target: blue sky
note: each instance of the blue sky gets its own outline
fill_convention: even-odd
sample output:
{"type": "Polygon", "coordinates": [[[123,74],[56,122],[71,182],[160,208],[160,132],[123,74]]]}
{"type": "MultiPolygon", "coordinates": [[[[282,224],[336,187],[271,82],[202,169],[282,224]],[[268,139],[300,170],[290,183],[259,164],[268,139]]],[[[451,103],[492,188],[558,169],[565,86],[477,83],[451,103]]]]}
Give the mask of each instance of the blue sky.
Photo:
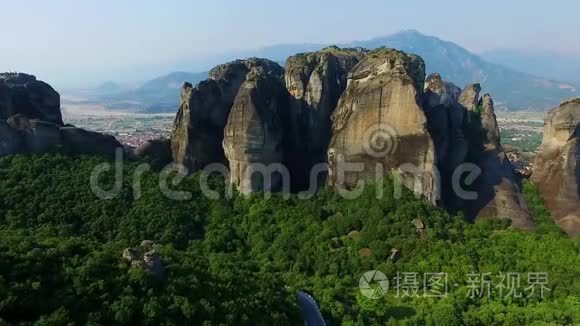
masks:
{"type": "Polygon", "coordinates": [[[475,52],[496,48],[526,48],[549,49],[564,53],[580,54],[579,18],[580,2],[576,0],[531,1],[511,0],[463,1],[389,0],[328,1],[304,0],[281,1],[251,0],[240,1],[230,0],[190,1],[118,0],[30,0],[26,1],[0,0],[1,20],[0,37],[3,47],[0,51],[0,71],[13,70],[25,71],[36,74],[42,79],[62,84],[71,84],[101,79],[111,70],[121,72],[124,66],[159,65],[159,69],[182,58],[232,50],[247,49],[281,43],[336,43],[370,38],[393,33],[405,29],[413,29],[457,43],[475,52]]]}

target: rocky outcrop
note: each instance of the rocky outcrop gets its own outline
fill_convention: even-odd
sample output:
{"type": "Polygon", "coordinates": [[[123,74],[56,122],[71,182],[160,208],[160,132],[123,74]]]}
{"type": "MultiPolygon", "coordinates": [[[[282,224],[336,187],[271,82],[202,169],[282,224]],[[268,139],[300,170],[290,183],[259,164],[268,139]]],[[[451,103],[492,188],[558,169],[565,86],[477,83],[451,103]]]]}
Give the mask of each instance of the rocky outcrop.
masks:
{"type": "Polygon", "coordinates": [[[41,81],[38,81],[35,76],[21,73],[2,73],[0,76],[0,119],[5,120],[15,115],[20,114],[58,125],[63,125],[62,117],[60,109],[60,95],[49,85],[41,81]]]}
{"type": "Polygon", "coordinates": [[[563,102],[557,107],[549,112],[545,121],[543,142],[535,159],[532,178],[543,198],[546,206],[557,223],[569,235],[574,237],[580,235],[580,98],[574,98],[563,102]]]}
{"type": "Polygon", "coordinates": [[[425,83],[425,92],[427,100],[426,104],[430,107],[436,107],[440,105],[450,107],[457,105],[459,98],[462,93],[461,89],[452,83],[443,80],[440,74],[436,73],[433,73],[426,78],[425,83]]]}
{"type": "Polygon", "coordinates": [[[146,159],[150,161],[154,164],[160,166],[168,164],[172,162],[171,141],[170,139],[152,139],[147,141],[133,151],[133,154],[137,157],[142,159],[146,159]]]}
{"type": "Polygon", "coordinates": [[[19,114],[9,118],[7,121],[8,125],[18,132],[23,145],[22,149],[26,152],[37,153],[42,153],[56,149],[62,145],[62,140],[59,125],[36,119],[31,119],[19,114]]]}
{"type": "Polygon", "coordinates": [[[285,82],[292,99],[289,110],[290,124],[290,130],[288,135],[291,153],[287,156],[301,159],[291,163],[294,180],[300,179],[306,181],[312,166],[317,163],[326,162],[328,145],[332,136],[331,115],[335,110],[337,103],[347,84],[347,76],[351,69],[364,57],[366,50],[360,49],[342,49],[334,46],[310,53],[298,54],[289,58],[286,63],[285,72],[285,82]]]}
{"type": "Polygon", "coordinates": [[[466,127],[466,109],[458,103],[461,92],[460,88],[449,82],[444,81],[439,74],[432,74],[426,79],[424,101],[423,107],[427,120],[428,131],[432,138],[435,146],[437,162],[437,166],[439,170],[441,179],[441,205],[452,211],[458,209],[460,198],[457,197],[453,190],[452,183],[452,175],[454,171],[460,164],[465,162],[466,157],[468,150],[468,143],[464,134],[464,130],[466,127]]]}
{"type": "Polygon", "coordinates": [[[497,148],[501,147],[500,140],[500,133],[494,109],[494,102],[489,94],[485,94],[480,101],[478,105],[482,108],[481,117],[481,122],[483,130],[483,143],[485,147],[492,148],[497,148]]]}
{"type": "Polygon", "coordinates": [[[122,148],[121,144],[112,136],[84,130],[67,125],[63,125],[60,108],[60,95],[47,84],[36,80],[34,76],[21,73],[5,73],[0,75],[0,156],[21,153],[43,153],[57,150],[75,154],[114,155],[117,148],[122,148]]]}
{"type": "Polygon", "coordinates": [[[23,151],[23,140],[17,130],[14,129],[5,121],[0,120],[0,157],[7,155],[16,154],[23,151]]]}
{"type": "Polygon", "coordinates": [[[62,127],[60,130],[65,151],[78,154],[101,155],[113,156],[116,150],[123,147],[113,136],[85,130],[80,128],[72,127],[62,127]]]}
{"type": "Polygon", "coordinates": [[[153,249],[154,245],[153,241],[143,241],[139,247],[123,249],[122,258],[130,264],[131,268],[138,268],[152,274],[161,279],[165,278],[166,273],[164,264],[155,249],[153,249]]]}
{"type": "Polygon", "coordinates": [[[471,84],[464,88],[459,97],[458,102],[469,111],[476,111],[477,107],[479,103],[479,95],[481,91],[481,86],[477,83],[475,84],[471,84]]]}
{"type": "Polygon", "coordinates": [[[284,181],[288,186],[289,180],[284,178],[287,174],[265,172],[263,168],[273,168],[272,164],[283,163],[284,159],[284,142],[285,129],[283,123],[287,118],[288,95],[282,81],[268,70],[261,67],[255,67],[249,72],[236,97],[227,122],[223,144],[226,157],[229,162],[231,183],[237,186],[240,192],[245,193],[260,191],[273,191],[280,190],[284,181]]]}
{"type": "Polygon", "coordinates": [[[248,73],[255,67],[260,67],[272,75],[281,79],[283,75],[283,68],[270,60],[253,58],[245,60],[239,60],[218,66],[209,72],[209,79],[201,82],[195,87],[188,82],[183,85],[181,93],[181,104],[175,121],[171,139],[172,156],[175,162],[182,164],[188,168],[190,172],[194,172],[211,163],[225,163],[226,159],[222,147],[224,129],[235,98],[248,73]]]}
{"type": "Polygon", "coordinates": [[[467,202],[467,216],[471,218],[503,218],[511,220],[512,227],[529,231],[535,227],[530,215],[526,202],[521,191],[521,181],[514,174],[509,160],[501,145],[498,127],[494,110],[493,100],[489,94],[485,94],[477,105],[483,108],[480,116],[475,112],[470,112],[472,118],[468,127],[470,134],[469,155],[471,162],[476,164],[481,170],[481,174],[474,184],[474,189],[477,193],[477,199],[467,202]]]}
{"type": "Polygon", "coordinates": [[[435,147],[427,128],[427,119],[421,107],[425,76],[425,65],[420,57],[391,49],[382,48],[369,52],[349,74],[348,86],[340,99],[336,110],[333,115],[333,135],[328,152],[329,169],[328,184],[333,187],[342,189],[356,186],[359,180],[377,178],[377,165],[386,173],[399,169],[401,182],[408,188],[432,201],[437,197],[435,169],[435,147]],[[348,169],[346,163],[359,163],[360,167],[359,172],[348,169]]]}

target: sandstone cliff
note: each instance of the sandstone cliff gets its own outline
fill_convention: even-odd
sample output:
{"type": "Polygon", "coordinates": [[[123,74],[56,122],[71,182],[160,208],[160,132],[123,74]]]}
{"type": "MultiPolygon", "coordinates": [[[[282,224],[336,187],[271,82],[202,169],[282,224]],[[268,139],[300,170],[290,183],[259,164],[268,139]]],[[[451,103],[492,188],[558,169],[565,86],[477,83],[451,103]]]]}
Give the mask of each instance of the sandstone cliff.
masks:
{"type": "Polygon", "coordinates": [[[289,112],[290,122],[288,140],[289,157],[297,159],[289,163],[292,169],[294,180],[307,181],[311,167],[315,164],[326,162],[328,145],[332,136],[331,115],[334,111],[338,101],[346,87],[348,73],[364,56],[366,51],[362,49],[343,49],[336,47],[329,47],[316,52],[299,54],[289,58],[286,63],[285,72],[285,82],[292,99],[289,112]]]}
{"type": "Polygon", "coordinates": [[[284,143],[285,129],[283,123],[287,119],[288,103],[288,94],[280,78],[268,70],[261,67],[254,67],[248,74],[246,80],[240,88],[236,97],[227,122],[223,144],[224,151],[229,162],[231,183],[237,186],[238,190],[243,193],[262,191],[268,192],[282,190],[281,187],[290,185],[287,173],[264,173],[264,168],[272,168],[284,162],[284,143]]]}
{"type": "Polygon", "coordinates": [[[543,142],[535,159],[532,180],[537,186],[545,201],[546,205],[556,222],[571,236],[580,236],[580,109],[580,98],[574,98],[563,102],[557,107],[549,112],[545,121],[543,142]]]}
{"type": "Polygon", "coordinates": [[[481,86],[477,83],[475,84],[471,84],[464,88],[459,97],[458,102],[469,111],[475,111],[479,103],[479,95],[481,91],[481,86]]]}
{"type": "Polygon", "coordinates": [[[433,140],[435,148],[438,167],[441,179],[441,205],[451,211],[457,210],[460,206],[459,199],[453,191],[452,182],[452,174],[459,165],[465,162],[468,149],[468,143],[464,134],[464,130],[466,127],[466,108],[459,104],[458,101],[462,90],[450,82],[443,81],[439,74],[432,74],[426,79],[424,101],[423,107],[427,120],[428,130],[433,140]]]}
{"type": "Polygon", "coordinates": [[[283,75],[283,69],[274,62],[264,59],[251,58],[246,60],[240,60],[217,66],[209,72],[209,79],[201,82],[195,87],[188,82],[183,85],[181,93],[181,104],[175,120],[171,140],[173,160],[186,166],[193,173],[211,163],[225,163],[226,159],[222,147],[224,129],[235,98],[241,86],[246,81],[246,76],[253,68],[260,67],[269,73],[281,79],[283,75]]]}
{"type": "Polygon", "coordinates": [[[349,74],[348,86],[340,99],[336,110],[333,115],[333,136],[328,150],[329,170],[328,184],[333,187],[347,188],[356,186],[358,180],[375,179],[377,164],[387,173],[398,169],[406,163],[400,174],[402,182],[405,186],[433,202],[437,196],[435,168],[435,147],[427,129],[427,119],[421,107],[425,75],[425,65],[420,57],[391,49],[382,48],[369,52],[349,74]],[[345,162],[362,163],[359,171],[345,171],[344,176],[341,171],[346,167],[345,162]],[[418,170],[409,172],[409,168],[418,170]]]}
{"type": "MultiPolygon", "coordinates": [[[[503,218],[511,220],[513,227],[526,230],[534,229],[534,225],[521,190],[521,181],[514,175],[512,166],[501,145],[499,131],[496,119],[493,100],[489,94],[485,94],[479,101],[477,107],[483,108],[481,112],[470,110],[471,119],[468,127],[470,136],[469,153],[471,162],[476,164],[481,170],[481,175],[474,184],[474,189],[477,193],[477,199],[473,201],[467,201],[467,215],[471,218],[503,218]]],[[[468,103],[472,103],[471,98],[468,103]]]]}

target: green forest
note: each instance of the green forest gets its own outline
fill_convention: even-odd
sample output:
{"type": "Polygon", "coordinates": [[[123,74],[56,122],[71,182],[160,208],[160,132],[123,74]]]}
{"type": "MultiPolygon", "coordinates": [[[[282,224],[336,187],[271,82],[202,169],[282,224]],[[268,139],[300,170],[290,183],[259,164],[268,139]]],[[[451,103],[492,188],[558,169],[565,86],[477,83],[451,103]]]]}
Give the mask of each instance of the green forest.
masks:
{"type": "MultiPolygon", "coordinates": [[[[328,190],[322,190],[308,200],[275,194],[267,200],[262,194],[243,196],[235,193],[231,198],[210,199],[203,195],[199,186],[200,174],[190,175],[173,187],[191,192],[192,199],[180,201],[167,199],[158,187],[160,171],[148,171],[141,176],[141,196],[134,195],[132,177],[139,162],[127,162],[124,166],[123,186],[118,196],[109,200],[98,199],[90,189],[89,177],[94,168],[109,159],[90,156],[70,156],[54,153],[41,155],[18,155],[0,158],[0,324],[45,325],[89,324],[200,325],[303,325],[296,301],[296,291],[303,290],[314,296],[329,325],[569,325],[580,323],[580,241],[568,239],[552,221],[533,185],[526,182],[524,190],[538,228],[536,232],[523,232],[510,229],[508,220],[484,220],[473,223],[464,222],[462,216],[452,216],[406,191],[401,198],[394,198],[392,182],[382,183],[383,199],[376,199],[377,185],[366,188],[363,195],[353,200],[346,200],[328,190]],[[393,285],[381,298],[368,298],[359,291],[359,279],[369,270],[380,270],[391,281],[403,273],[416,273],[417,279],[406,295],[400,295],[393,285]],[[137,246],[144,240],[152,240],[166,270],[166,275],[161,277],[131,266],[122,257],[123,249],[137,246]],[[445,296],[427,296],[426,273],[444,273],[449,281],[445,296]],[[474,295],[473,275],[490,275],[491,291],[474,295]],[[549,278],[542,295],[539,289],[528,293],[533,284],[528,273],[545,273],[549,278]],[[522,275],[511,293],[495,284],[502,284],[505,273],[522,275]],[[412,221],[418,219],[424,223],[424,230],[419,231],[412,221]],[[392,248],[398,250],[400,257],[391,259],[392,248]]],[[[215,176],[210,179],[212,187],[224,193],[224,179],[215,176]]],[[[101,183],[112,185],[112,171],[100,179],[101,183]]]]}

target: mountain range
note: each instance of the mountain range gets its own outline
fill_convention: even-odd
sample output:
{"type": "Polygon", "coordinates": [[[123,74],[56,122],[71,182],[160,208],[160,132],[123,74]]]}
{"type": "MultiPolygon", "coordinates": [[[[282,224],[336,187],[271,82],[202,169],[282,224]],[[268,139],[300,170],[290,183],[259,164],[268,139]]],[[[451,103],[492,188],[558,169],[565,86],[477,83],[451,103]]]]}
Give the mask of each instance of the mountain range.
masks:
{"type": "MultiPolygon", "coordinates": [[[[557,71],[566,71],[566,63],[561,64],[561,68],[550,74],[548,70],[538,68],[532,59],[524,60],[525,55],[509,55],[508,51],[487,52],[482,57],[454,43],[447,41],[412,30],[407,30],[387,36],[374,38],[369,40],[338,44],[341,47],[362,47],[368,49],[383,47],[394,48],[419,55],[426,61],[426,74],[437,72],[444,78],[462,88],[468,84],[477,82],[482,84],[483,91],[494,93],[499,109],[519,110],[523,109],[534,110],[546,110],[555,106],[563,99],[580,94],[576,82],[580,84],[579,78],[566,78],[561,81],[554,77],[571,75],[558,74],[557,71]]],[[[330,44],[319,44],[280,44],[252,50],[227,52],[210,57],[193,57],[181,60],[178,65],[195,67],[199,73],[175,72],[147,81],[137,88],[127,91],[115,91],[98,95],[96,101],[104,101],[113,107],[117,100],[125,106],[128,100],[135,102],[141,108],[151,112],[173,112],[178,104],[178,96],[179,88],[183,82],[188,81],[195,84],[205,78],[207,73],[203,71],[220,63],[241,58],[256,57],[269,59],[283,64],[288,57],[297,53],[316,51],[330,44]]],[[[549,57],[544,57],[544,61],[549,61],[549,57]]]]}

